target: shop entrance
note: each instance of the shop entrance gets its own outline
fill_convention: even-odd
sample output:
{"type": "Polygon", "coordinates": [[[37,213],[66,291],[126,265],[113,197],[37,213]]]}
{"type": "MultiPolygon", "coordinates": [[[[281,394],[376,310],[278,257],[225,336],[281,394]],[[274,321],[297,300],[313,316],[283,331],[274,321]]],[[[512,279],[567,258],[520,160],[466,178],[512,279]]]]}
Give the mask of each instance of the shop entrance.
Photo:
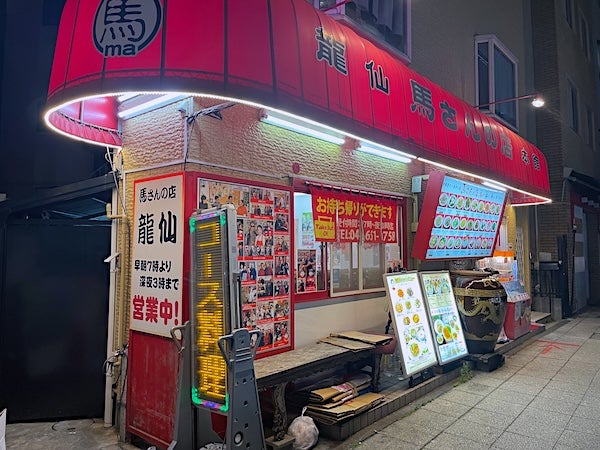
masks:
{"type": "Polygon", "coordinates": [[[106,344],[108,320],[109,265],[103,261],[110,253],[110,223],[105,216],[105,205],[111,196],[111,190],[104,187],[102,191],[79,197],[73,192],[74,198],[60,197],[63,201],[50,203],[40,202],[19,211],[18,205],[3,217],[0,239],[2,279],[0,295],[0,404],[8,409],[8,421],[15,422],[94,417],[102,417],[104,410],[104,386],[103,363],[106,357],[106,344]]]}

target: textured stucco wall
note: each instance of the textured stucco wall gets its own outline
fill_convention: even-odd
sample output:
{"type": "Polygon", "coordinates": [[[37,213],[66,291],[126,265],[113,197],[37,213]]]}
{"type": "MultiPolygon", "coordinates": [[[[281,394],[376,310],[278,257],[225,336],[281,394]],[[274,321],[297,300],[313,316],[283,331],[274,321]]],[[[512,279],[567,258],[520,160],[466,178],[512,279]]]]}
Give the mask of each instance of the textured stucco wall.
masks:
{"type": "MultiPolygon", "coordinates": [[[[345,151],[342,147],[282,129],[259,121],[260,109],[238,104],[222,111],[222,120],[207,116],[199,116],[189,124],[184,116],[216,104],[205,99],[188,99],[128,120],[123,125],[124,146],[123,155],[125,174],[125,197],[129,218],[133,207],[133,184],[135,180],[180,171],[200,171],[218,176],[224,176],[273,185],[290,186],[293,163],[298,163],[300,168],[297,176],[354,186],[359,189],[391,192],[409,196],[412,176],[424,173],[422,164],[416,161],[408,165],[359,153],[345,151]]],[[[385,291],[371,298],[352,301],[340,298],[311,305],[305,303],[295,311],[295,346],[303,346],[333,332],[351,329],[375,329],[383,331],[387,319],[385,291]]],[[[125,231],[133,225],[130,221],[128,228],[121,227],[121,239],[132,241],[125,231]]],[[[409,222],[412,214],[409,199],[407,215],[409,222]]],[[[127,275],[125,291],[129,291],[129,279],[127,275]]],[[[410,227],[405,223],[402,227],[407,231],[410,227]]],[[[412,247],[410,242],[406,252],[412,247]]]]}

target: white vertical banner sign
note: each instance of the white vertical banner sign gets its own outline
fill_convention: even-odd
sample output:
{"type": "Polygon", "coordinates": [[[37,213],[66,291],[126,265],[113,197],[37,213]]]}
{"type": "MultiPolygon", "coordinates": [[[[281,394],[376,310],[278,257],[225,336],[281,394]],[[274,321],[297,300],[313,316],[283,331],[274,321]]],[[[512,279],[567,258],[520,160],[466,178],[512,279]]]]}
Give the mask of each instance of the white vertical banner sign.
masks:
{"type": "Polygon", "coordinates": [[[134,209],[132,255],[130,319],[131,329],[168,337],[171,328],[182,323],[184,220],[183,174],[136,181],[134,187],[134,209]]]}

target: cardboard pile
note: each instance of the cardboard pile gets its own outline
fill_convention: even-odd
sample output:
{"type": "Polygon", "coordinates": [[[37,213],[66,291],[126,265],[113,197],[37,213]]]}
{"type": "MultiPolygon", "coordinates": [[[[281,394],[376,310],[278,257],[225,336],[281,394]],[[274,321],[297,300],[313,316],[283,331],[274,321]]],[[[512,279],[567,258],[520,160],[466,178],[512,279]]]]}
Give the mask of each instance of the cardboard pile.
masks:
{"type": "Polygon", "coordinates": [[[363,412],[380,403],[383,399],[383,395],[368,392],[372,378],[366,374],[361,374],[344,383],[330,387],[314,390],[310,392],[309,401],[307,408],[309,415],[320,422],[326,424],[334,424],[363,412]]]}

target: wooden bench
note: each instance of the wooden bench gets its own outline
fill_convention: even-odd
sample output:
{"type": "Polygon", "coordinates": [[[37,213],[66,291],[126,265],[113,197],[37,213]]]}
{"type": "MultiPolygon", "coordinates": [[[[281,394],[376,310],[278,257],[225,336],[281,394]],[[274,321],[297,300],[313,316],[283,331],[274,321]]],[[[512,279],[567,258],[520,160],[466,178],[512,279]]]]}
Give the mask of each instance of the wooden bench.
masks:
{"type": "Polygon", "coordinates": [[[280,441],[284,439],[287,431],[287,411],[285,401],[285,389],[289,382],[309,376],[322,371],[352,363],[360,362],[372,367],[372,379],[371,386],[374,392],[379,392],[379,377],[382,354],[388,351],[382,351],[385,346],[378,346],[365,344],[363,349],[353,350],[323,342],[314,344],[290,351],[254,361],[254,366],[258,390],[272,388],[272,395],[274,410],[273,425],[274,441],[280,441]]]}

